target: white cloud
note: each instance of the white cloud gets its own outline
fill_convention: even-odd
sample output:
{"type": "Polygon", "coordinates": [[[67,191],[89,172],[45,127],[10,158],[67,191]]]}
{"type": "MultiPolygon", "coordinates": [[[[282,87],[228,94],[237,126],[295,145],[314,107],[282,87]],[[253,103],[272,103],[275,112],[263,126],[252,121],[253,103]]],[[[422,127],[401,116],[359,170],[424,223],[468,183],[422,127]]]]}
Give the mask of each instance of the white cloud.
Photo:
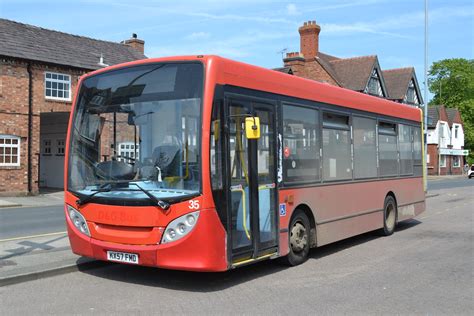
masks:
{"type": "Polygon", "coordinates": [[[271,44],[272,41],[276,41],[291,36],[287,33],[275,32],[265,32],[253,30],[249,30],[240,33],[239,35],[232,36],[219,40],[205,40],[192,42],[180,43],[179,42],[175,45],[149,47],[147,50],[147,56],[152,57],[172,56],[181,55],[212,54],[234,59],[241,59],[255,55],[256,51],[260,48],[264,47],[267,43],[271,44]]]}
{"type": "MultiPolygon", "coordinates": [[[[405,31],[405,30],[411,28],[423,26],[425,17],[424,14],[424,10],[412,13],[390,17],[389,17],[371,22],[358,22],[347,24],[322,23],[322,28],[324,33],[333,34],[366,33],[378,34],[388,36],[409,39],[413,39],[420,38],[413,35],[406,35],[408,34],[413,34],[405,31]]],[[[430,24],[453,18],[458,18],[474,16],[474,13],[470,7],[458,7],[454,8],[448,7],[444,7],[429,11],[428,15],[430,24]]]]}
{"type": "Polygon", "coordinates": [[[286,6],[286,7],[288,15],[293,16],[299,15],[300,13],[297,8],[295,4],[293,3],[291,3],[286,6]]]}
{"type": "Polygon", "coordinates": [[[207,32],[194,32],[185,37],[185,38],[191,40],[201,40],[210,38],[211,34],[207,32]]]}

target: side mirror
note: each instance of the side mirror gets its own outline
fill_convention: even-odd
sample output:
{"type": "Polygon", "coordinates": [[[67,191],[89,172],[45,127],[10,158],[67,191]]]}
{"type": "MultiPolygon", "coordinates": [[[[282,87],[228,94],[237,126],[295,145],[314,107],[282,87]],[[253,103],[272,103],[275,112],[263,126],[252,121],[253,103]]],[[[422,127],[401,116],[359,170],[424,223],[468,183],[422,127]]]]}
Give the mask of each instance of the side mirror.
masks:
{"type": "Polygon", "coordinates": [[[246,117],[245,120],[245,130],[247,139],[259,139],[260,137],[260,124],[259,117],[246,117]]]}

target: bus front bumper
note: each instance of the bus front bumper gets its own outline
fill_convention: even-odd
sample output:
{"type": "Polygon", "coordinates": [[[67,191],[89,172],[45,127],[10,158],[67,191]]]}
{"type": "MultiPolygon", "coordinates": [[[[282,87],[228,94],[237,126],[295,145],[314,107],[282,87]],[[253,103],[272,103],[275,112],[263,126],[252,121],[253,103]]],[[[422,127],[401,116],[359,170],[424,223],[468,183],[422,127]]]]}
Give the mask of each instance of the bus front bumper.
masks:
{"type": "Polygon", "coordinates": [[[67,228],[70,242],[73,253],[83,256],[94,258],[99,260],[108,261],[106,252],[111,251],[138,254],[138,265],[150,266],[169,269],[196,271],[224,271],[228,269],[226,250],[226,234],[219,219],[215,210],[204,210],[200,212],[200,218],[194,229],[186,236],[176,241],[167,244],[147,245],[133,245],[114,243],[100,240],[89,237],[78,231],[66,214],[67,228]]]}

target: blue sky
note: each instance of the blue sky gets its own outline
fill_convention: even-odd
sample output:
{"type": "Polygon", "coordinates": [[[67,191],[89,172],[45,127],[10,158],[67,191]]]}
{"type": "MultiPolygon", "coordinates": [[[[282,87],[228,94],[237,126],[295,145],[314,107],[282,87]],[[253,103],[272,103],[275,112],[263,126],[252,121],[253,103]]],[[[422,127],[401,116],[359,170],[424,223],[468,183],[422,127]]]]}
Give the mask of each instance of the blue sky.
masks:
{"type": "MultiPolygon", "coordinates": [[[[299,51],[299,35],[297,29],[305,21],[314,20],[321,25],[320,51],[340,57],[346,57],[377,54],[382,69],[415,66],[421,87],[423,80],[424,54],[424,0],[342,0],[284,1],[248,0],[238,1],[216,0],[174,1],[118,0],[80,1],[44,1],[0,0],[0,17],[74,34],[112,41],[119,41],[129,38],[132,33],[137,33],[138,37],[145,40],[145,54],[150,57],[190,54],[215,54],[268,68],[282,66],[280,50],[299,51]]],[[[429,0],[429,62],[453,57],[473,58],[474,1],[468,0],[447,1],[429,0]]]]}

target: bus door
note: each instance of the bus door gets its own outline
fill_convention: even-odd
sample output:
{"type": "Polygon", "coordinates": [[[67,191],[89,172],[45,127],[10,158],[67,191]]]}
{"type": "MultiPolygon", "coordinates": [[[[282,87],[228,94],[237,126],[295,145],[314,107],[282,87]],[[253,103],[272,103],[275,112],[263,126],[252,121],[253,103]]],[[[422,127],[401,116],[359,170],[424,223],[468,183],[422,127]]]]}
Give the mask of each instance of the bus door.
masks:
{"type": "Polygon", "coordinates": [[[228,216],[229,248],[231,248],[231,259],[233,265],[272,255],[277,252],[277,232],[278,228],[277,215],[276,155],[275,106],[269,103],[257,102],[234,98],[229,98],[226,106],[227,116],[227,160],[228,216]],[[245,119],[249,117],[258,117],[260,122],[260,139],[247,139],[245,129],[245,119]]]}

